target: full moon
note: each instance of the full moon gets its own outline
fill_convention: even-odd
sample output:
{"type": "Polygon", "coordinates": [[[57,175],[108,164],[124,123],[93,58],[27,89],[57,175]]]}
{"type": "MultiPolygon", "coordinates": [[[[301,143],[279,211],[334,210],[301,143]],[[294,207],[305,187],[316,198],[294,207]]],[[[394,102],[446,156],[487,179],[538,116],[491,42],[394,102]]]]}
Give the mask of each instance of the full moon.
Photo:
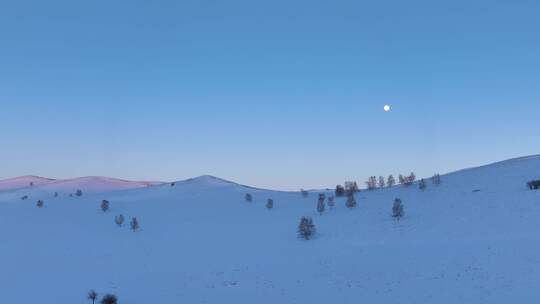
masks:
{"type": "Polygon", "coordinates": [[[384,105],[383,110],[384,108],[385,113],[386,112],[390,111],[390,106],[388,105],[384,105]]]}

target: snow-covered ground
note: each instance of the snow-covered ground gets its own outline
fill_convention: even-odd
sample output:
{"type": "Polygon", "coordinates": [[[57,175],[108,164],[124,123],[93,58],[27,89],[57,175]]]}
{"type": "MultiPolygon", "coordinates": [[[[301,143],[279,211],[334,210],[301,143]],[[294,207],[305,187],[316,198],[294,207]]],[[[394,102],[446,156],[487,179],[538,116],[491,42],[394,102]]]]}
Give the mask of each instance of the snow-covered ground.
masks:
{"type": "Polygon", "coordinates": [[[426,191],[420,191],[417,185],[357,193],[357,207],[351,211],[345,207],[343,198],[338,198],[335,207],[321,215],[316,212],[317,192],[304,198],[297,192],[281,192],[250,188],[209,176],[168,184],[122,189],[105,188],[102,192],[86,191],[83,184],[69,186],[69,192],[81,187],[83,197],[53,196],[53,184],[0,191],[0,286],[2,303],[86,303],[87,290],[118,294],[120,304],[172,303],[511,303],[535,303],[540,296],[540,235],[540,190],[532,191],[526,187],[527,180],[540,179],[540,156],[532,156],[442,175],[442,185],[436,186],[429,181],[426,191]],[[295,231],[302,215],[312,216],[318,232],[315,239],[308,241],[299,240],[295,231]],[[400,197],[405,205],[405,217],[399,222],[390,217],[393,199],[400,197]],[[139,219],[141,229],[137,232],[130,231],[128,222],[133,215],[139,219]],[[127,220],[123,227],[115,226],[114,215],[123,214],[127,220]],[[104,214],[99,207],[102,199],[110,200],[111,209],[104,214]],[[265,205],[267,198],[274,199],[274,210],[266,210],[265,205]],[[255,199],[250,204],[244,200],[245,193],[251,193],[255,199]],[[44,199],[44,208],[36,208],[37,199],[44,199]],[[29,200],[20,200],[21,195],[29,195],[29,200]]]}

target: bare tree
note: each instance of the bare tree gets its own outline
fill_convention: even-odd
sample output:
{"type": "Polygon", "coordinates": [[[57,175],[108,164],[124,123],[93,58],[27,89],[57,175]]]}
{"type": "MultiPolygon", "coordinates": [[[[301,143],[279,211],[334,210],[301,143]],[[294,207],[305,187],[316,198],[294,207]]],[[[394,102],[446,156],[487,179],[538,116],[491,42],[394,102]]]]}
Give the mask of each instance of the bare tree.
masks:
{"type": "Polygon", "coordinates": [[[346,207],[350,209],[355,208],[357,204],[354,195],[354,193],[350,193],[347,195],[346,206],[346,207]]]}
{"type": "Polygon", "coordinates": [[[387,185],[386,184],[385,180],[383,176],[379,176],[378,185],[379,188],[383,188],[387,185]]]}
{"type": "Polygon", "coordinates": [[[404,176],[401,174],[400,173],[398,178],[399,182],[399,183],[403,185],[403,183],[404,185],[406,181],[404,176]]]}
{"type": "Polygon", "coordinates": [[[43,200],[38,200],[36,204],[36,205],[38,208],[42,208],[44,205],[44,204],[43,200]]]}
{"type": "Polygon", "coordinates": [[[131,229],[134,231],[136,231],[140,228],[139,223],[136,217],[133,217],[130,223],[131,229]]]}
{"type": "Polygon", "coordinates": [[[103,212],[107,212],[109,210],[110,206],[110,205],[109,201],[105,200],[102,200],[101,205],[101,209],[103,212]]]}
{"type": "Polygon", "coordinates": [[[359,188],[356,181],[347,181],[344,183],[345,187],[345,193],[354,193],[359,191],[359,188]]]}
{"type": "Polygon", "coordinates": [[[98,294],[97,294],[95,290],[90,290],[87,295],[87,298],[92,301],[92,304],[94,304],[96,299],[97,299],[98,294]]]}
{"type": "Polygon", "coordinates": [[[371,176],[366,183],[368,190],[372,190],[376,189],[377,185],[377,180],[376,176],[371,176]]]}
{"type": "Polygon", "coordinates": [[[416,174],[415,176],[414,172],[411,172],[408,178],[411,183],[413,183],[416,179],[416,174]]]}
{"type": "Polygon", "coordinates": [[[404,208],[401,199],[397,198],[394,201],[392,209],[392,217],[396,218],[398,221],[404,214],[404,208]]]}
{"type": "Polygon", "coordinates": [[[335,195],[336,197],[340,197],[345,195],[345,188],[343,186],[339,185],[337,185],[335,191],[335,195]]]}
{"type": "Polygon", "coordinates": [[[101,303],[102,304],[117,304],[118,302],[118,300],[116,296],[112,294],[107,294],[102,298],[101,303]]]}
{"type": "Polygon", "coordinates": [[[273,208],[274,203],[273,199],[268,199],[267,201],[266,208],[269,210],[273,208]]]}
{"type": "Polygon", "coordinates": [[[325,210],[325,194],[320,192],[317,205],[317,211],[318,211],[321,216],[325,210]]]}
{"type": "Polygon", "coordinates": [[[423,178],[419,181],[418,186],[419,184],[419,189],[423,191],[426,189],[426,183],[424,179],[423,178]]]}
{"type": "Polygon", "coordinates": [[[115,222],[120,228],[123,225],[124,221],[125,220],[123,215],[121,214],[117,216],[115,216],[115,222]]]}
{"type": "Polygon", "coordinates": [[[437,173],[433,175],[432,179],[432,183],[435,185],[439,185],[441,182],[440,174],[437,173]]]}
{"type": "Polygon", "coordinates": [[[335,197],[332,195],[330,195],[327,200],[328,201],[327,203],[331,210],[335,205],[335,197]]]}
{"type": "Polygon", "coordinates": [[[248,193],[246,194],[245,195],[245,200],[248,202],[252,202],[252,195],[248,193]]]}
{"type": "Polygon", "coordinates": [[[395,184],[395,177],[394,179],[393,175],[389,175],[387,181],[387,186],[389,187],[393,187],[395,184]]]}
{"type": "Polygon", "coordinates": [[[310,240],[314,235],[316,231],[315,224],[314,226],[313,221],[311,217],[302,217],[299,224],[298,229],[298,237],[306,240],[310,240]]]}

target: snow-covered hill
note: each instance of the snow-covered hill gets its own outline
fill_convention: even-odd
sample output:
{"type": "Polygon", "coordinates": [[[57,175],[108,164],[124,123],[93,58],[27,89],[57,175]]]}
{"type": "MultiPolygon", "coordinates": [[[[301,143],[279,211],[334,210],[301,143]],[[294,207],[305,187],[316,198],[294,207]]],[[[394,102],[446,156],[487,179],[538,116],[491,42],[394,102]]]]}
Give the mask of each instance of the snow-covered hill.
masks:
{"type": "Polygon", "coordinates": [[[60,196],[67,196],[75,194],[78,189],[86,193],[99,193],[124,190],[149,187],[162,184],[162,182],[132,181],[108,177],[92,176],[58,180],[47,178],[32,176],[24,176],[10,179],[0,180],[0,201],[2,200],[19,198],[23,196],[28,196],[31,198],[43,198],[53,196],[56,192],[60,196]]]}
{"type": "Polygon", "coordinates": [[[20,177],[12,178],[8,179],[0,180],[0,191],[11,190],[36,186],[44,185],[56,181],[53,179],[36,176],[22,176],[20,177]]]}
{"type": "Polygon", "coordinates": [[[0,191],[0,285],[2,289],[2,303],[88,303],[85,297],[89,289],[118,294],[121,303],[408,303],[534,303],[540,295],[540,232],[537,227],[540,216],[540,191],[531,191],[526,186],[527,180],[540,179],[540,156],[532,156],[442,175],[442,184],[437,186],[428,182],[426,191],[420,191],[416,185],[359,192],[356,196],[359,205],[351,211],[345,207],[343,198],[337,199],[336,206],[320,215],[316,212],[317,192],[303,198],[298,192],[282,192],[251,188],[209,176],[168,184],[110,192],[85,192],[82,197],[54,197],[37,189],[24,189],[32,199],[24,200],[0,191]],[[315,239],[308,241],[298,240],[296,231],[299,219],[303,215],[312,216],[318,232],[315,239]],[[127,224],[118,228],[112,219],[119,214],[137,217],[141,225],[140,232],[131,232],[127,224]],[[397,222],[390,217],[392,203],[395,197],[401,198],[405,206],[405,217],[397,222]],[[111,209],[104,214],[99,207],[102,199],[110,200],[111,209]],[[265,205],[267,198],[274,199],[274,209],[266,210],[265,205]],[[244,201],[245,193],[251,193],[254,199],[251,203],[244,201]],[[40,209],[34,203],[43,198],[45,206],[40,209]]]}

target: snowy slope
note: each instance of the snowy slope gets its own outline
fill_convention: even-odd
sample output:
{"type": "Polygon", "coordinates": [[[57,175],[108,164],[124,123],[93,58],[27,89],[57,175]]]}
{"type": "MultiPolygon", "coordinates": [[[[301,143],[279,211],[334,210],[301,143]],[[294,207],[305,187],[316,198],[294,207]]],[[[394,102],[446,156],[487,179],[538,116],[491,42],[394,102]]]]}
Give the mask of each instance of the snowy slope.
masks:
{"type": "Polygon", "coordinates": [[[0,201],[5,200],[10,200],[26,196],[33,198],[41,198],[52,197],[56,191],[62,197],[73,195],[79,189],[85,193],[99,193],[124,190],[130,189],[143,188],[163,184],[159,182],[131,181],[107,177],[93,176],[58,180],[29,176],[10,179],[0,181],[0,201]],[[30,182],[34,182],[33,186],[29,186],[30,182]]]}
{"type": "Polygon", "coordinates": [[[56,181],[53,179],[36,176],[22,176],[20,177],[12,178],[8,179],[0,180],[0,191],[11,190],[30,187],[33,186],[37,186],[46,184],[56,181]]]}
{"type": "Polygon", "coordinates": [[[460,171],[442,176],[442,184],[436,187],[429,182],[426,191],[420,191],[416,186],[366,191],[357,194],[358,208],[351,210],[345,208],[343,199],[338,199],[335,208],[327,211],[321,216],[316,213],[316,192],[304,198],[298,193],[254,189],[209,176],[158,186],[105,193],[89,193],[77,198],[45,198],[45,208],[36,208],[35,199],[24,201],[0,196],[0,256],[2,299],[7,303],[88,303],[84,296],[89,289],[118,294],[121,303],[387,303],[534,303],[540,295],[540,233],[537,227],[540,214],[540,191],[530,191],[525,186],[526,181],[540,177],[540,155],[460,171]],[[303,241],[296,238],[296,228],[301,215],[312,216],[319,232],[314,240],[303,241]],[[142,229],[134,234],[126,225],[117,228],[112,219],[121,212],[128,218],[137,215],[142,229]],[[405,206],[405,216],[399,223],[389,217],[394,197],[402,198],[405,206]],[[111,201],[111,210],[105,214],[98,209],[102,198],[111,201]],[[267,198],[274,198],[274,210],[268,210],[264,207],[267,198]],[[250,203],[243,201],[246,192],[253,193],[254,201],[250,203]]]}

